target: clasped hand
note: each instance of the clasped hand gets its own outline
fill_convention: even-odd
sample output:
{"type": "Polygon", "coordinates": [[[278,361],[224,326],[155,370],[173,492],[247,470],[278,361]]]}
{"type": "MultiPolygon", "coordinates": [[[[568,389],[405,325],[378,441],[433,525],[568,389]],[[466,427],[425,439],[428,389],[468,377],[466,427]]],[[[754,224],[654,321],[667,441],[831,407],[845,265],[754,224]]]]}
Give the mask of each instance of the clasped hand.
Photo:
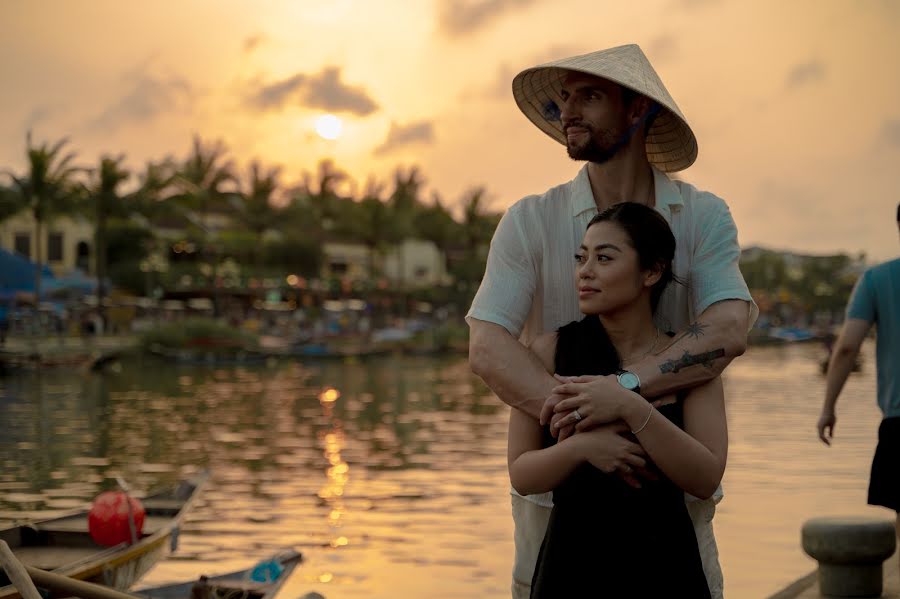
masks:
{"type": "Polygon", "coordinates": [[[623,393],[628,393],[619,385],[614,375],[565,377],[554,375],[561,384],[554,388],[550,397],[546,400],[541,412],[540,421],[542,425],[550,424],[552,434],[562,440],[574,433],[589,430],[601,424],[613,422],[620,419],[623,402],[623,393]]]}
{"type": "Polygon", "coordinates": [[[558,436],[560,442],[579,431],[579,441],[584,447],[587,460],[595,467],[607,473],[615,473],[627,484],[635,488],[641,488],[641,480],[653,480],[657,478],[654,472],[646,467],[646,453],[629,432],[629,427],[619,420],[623,394],[628,394],[613,376],[588,376],[566,377],[554,375],[561,384],[556,387],[543,406],[540,418],[542,426],[550,422],[552,435],[558,436]],[[573,413],[576,408],[581,418],[577,419],[573,413]]]}

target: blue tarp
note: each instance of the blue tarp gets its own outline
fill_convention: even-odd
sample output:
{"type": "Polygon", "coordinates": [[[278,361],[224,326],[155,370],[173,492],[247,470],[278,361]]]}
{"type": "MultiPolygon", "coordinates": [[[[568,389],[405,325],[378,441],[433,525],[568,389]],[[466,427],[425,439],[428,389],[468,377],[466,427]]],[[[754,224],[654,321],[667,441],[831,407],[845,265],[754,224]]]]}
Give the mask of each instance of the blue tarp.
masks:
{"type": "MultiPolygon", "coordinates": [[[[0,294],[5,295],[13,294],[17,292],[34,292],[36,263],[22,256],[0,248],[0,294]]],[[[50,285],[54,277],[48,265],[44,264],[42,268],[42,286],[45,281],[50,285]]]]}
{"type": "MultiPolygon", "coordinates": [[[[66,291],[73,293],[87,294],[91,294],[95,293],[97,285],[96,279],[88,277],[81,271],[76,269],[69,273],[51,280],[46,281],[46,285],[42,287],[49,294],[66,291]]],[[[107,290],[110,282],[106,282],[107,290]]]]}

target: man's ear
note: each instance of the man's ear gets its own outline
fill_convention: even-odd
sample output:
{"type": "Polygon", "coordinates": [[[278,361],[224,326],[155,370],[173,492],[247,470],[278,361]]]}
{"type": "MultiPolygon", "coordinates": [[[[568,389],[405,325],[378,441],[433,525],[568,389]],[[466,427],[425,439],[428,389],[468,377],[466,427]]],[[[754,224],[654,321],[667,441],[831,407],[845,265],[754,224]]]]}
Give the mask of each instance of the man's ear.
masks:
{"type": "Polygon", "coordinates": [[[629,120],[633,125],[638,123],[646,114],[650,110],[653,102],[645,96],[640,95],[635,97],[629,108],[629,120]]]}

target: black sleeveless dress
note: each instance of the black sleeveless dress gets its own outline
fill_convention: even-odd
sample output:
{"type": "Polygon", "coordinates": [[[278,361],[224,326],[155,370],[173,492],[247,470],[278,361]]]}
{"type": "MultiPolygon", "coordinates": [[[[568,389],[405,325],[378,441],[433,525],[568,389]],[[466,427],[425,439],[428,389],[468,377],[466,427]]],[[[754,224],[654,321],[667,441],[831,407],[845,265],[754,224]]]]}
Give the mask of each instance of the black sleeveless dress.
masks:
{"type": "MultiPolygon", "coordinates": [[[[642,481],[642,489],[633,489],[615,475],[608,475],[588,464],[583,464],[553,492],[553,507],[532,580],[531,599],[567,598],[639,598],[676,597],[688,599],[705,599],[710,597],[693,526],[685,505],[684,492],[657,470],[658,481],[642,481]]],[[[602,325],[595,315],[559,328],[555,362],[556,372],[563,375],[610,374],[619,370],[620,360],[602,325]]],[[[660,413],[683,428],[682,404],[680,396],[679,401],[659,408],[660,413]]],[[[556,442],[545,428],[545,447],[556,442]]]]}

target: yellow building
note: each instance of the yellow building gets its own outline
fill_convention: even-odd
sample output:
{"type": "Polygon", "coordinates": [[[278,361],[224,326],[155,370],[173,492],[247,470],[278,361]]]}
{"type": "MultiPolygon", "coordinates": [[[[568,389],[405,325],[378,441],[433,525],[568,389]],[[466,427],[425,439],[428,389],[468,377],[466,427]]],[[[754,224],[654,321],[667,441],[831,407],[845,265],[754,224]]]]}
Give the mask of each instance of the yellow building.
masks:
{"type": "MultiPolygon", "coordinates": [[[[85,219],[76,216],[72,217],[65,216],[56,218],[48,223],[44,223],[40,242],[42,262],[48,265],[58,277],[77,268],[88,274],[95,273],[94,226],[85,219]]],[[[37,257],[37,246],[35,236],[35,221],[30,211],[22,211],[0,223],[0,247],[35,261],[37,257]]]]}
{"type": "Polygon", "coordinates": [[[449,284],[451,281],[446,268],[446,258],[439,248],[431,241],[416,239],[408,239],[390,249],[385,256],[384,273],[387,279],[393,283],[409,288],[418,288],[449,284]]]}
{"type": "MultiPolygon", "coordinates": [[[[325,242],[322,246],[323,260],[320,274],[324,278],[347,278],[351,280],[366,280],[370,278],[370,252],[368,247],[362,244],[338,242],[325,242]]],[[[377,260],[377,256],[372,258],[377,260]]]]}
{"type": "Polygon", "coordinates": [[[449,284],[450,278],[447,272],[445,256],[432,241],[408,239],[403,242],[388,249],[381,255],[370,256],[370,249],[362,244],[334,242],[325,242],[322,247],[324,257],[321,273],[322,278],[345,278],[352,281],[363,280],[371,280],[376,276],[382,276],[393,285],[415,288],[449,284]],[[370,267],[374,267],[375,273],[370,272],[370,267]]]}

